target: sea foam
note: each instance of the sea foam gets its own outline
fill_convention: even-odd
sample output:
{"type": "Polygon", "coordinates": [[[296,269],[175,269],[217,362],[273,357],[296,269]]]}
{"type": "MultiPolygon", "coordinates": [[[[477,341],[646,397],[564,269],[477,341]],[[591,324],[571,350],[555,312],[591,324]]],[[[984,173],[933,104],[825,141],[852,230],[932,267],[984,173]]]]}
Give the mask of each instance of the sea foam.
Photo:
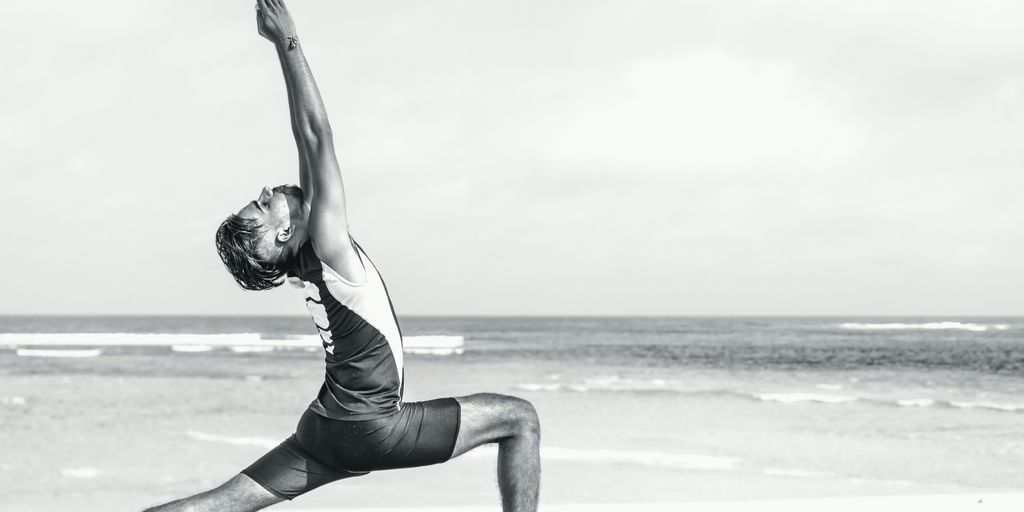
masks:
{"type": "Polygon", "coordinates": [[[403,349],[403,352],[410,354],[423,355],[434,355],[438,356],[455,355],[460,355],[464,353],[464,348],[430,347],[419,347],[406,345],[403,349]]]}
{"type": "Polygon", "coordinates": [[[424,335],[420,336],[411,336],[403,337],[403,351],[407,353],[421,355],[436,355],[440,356],[449,355],[459,355],[463,353],[465,341],[462,336],[439,335],[424,335]]]}
{"type": "Polygon", "coordinates": [[[678,390],[682,383],[681,381],[657,378],[649,379],[623,378],[616,375],[604,376],[584,379],[582,383],[569,385],[568,388],[578,392],[595,391],[621,391],[634,392],[667,391],[678,390]]]}
{"type": "Polygon", "coordinates": [[[23,357],[48,357],[71,358],[80,358],[97,357],[102,353],[102,349],[68,349],[64,350],[54,349],[29,349],[19,348],[16,352],[17,355],[23,357]]]}
{"type": "Polygon", "coordinates": [[[525,383],[517,386],[517,389],[528,391],[556,391],[562,388],[561,384],[556,383],[552,384],[532,383],[525,383]]]}
{"type": "MultiPolygon", "coordinates": [[[[613,375],[585,379],[575,382],[528,382],[517,385],[517,389],[535,392],[551,392],[566,391],[583,393],[588,392],[674,393],[697,397],[713,397],[730,396],[769,402],[794,403],[798,402],[841,403],[859,401],[856,396],[803,392],[746,392],[735,389],[717,388],[694,388],[679,380],[655,378],[650,379],[628,378],[613,375]]],[[[837,391],[842,389],[842,385],[818,384],[817,388],[829,391],[837,391]]]]}
{"type": "Polygon", "coordinates": [[[817,478],[831,476],[831,474],[823,472],[797,469],[773,468],[764,468],[762,471],[763,474],[775,476],[784,476],[806,478],[817,478]]]}
{"type": "MultiPolygon", "coordinates": [[[[925,397],[893,398],[868,395],[864,396],[850,394],[820,393],[811,391],[763,392],[721,388],[686,388],[681,381],[666,379],[637,379],[608,376],[586,379],[575,382],[527,382],[516,385],[516,389],[531,392],[591,393],[595,392],[674,393],[695,398],[709,398],[728,397],[783,404],[814,404],[837,405],[854,403],[875,406],[914,408],[942,407],[965,410],[983,410],[1005,412],[1024,412],[1024,403],[1012,403],[985,401],[951,401],[947,399],[925,397]]],[[[825,385],[817,384],[816,388],[828,391],[838,391],[845,388],[839,385],[825,385]]]]}
{"type": "Polygon", "coordinates": [[[927,398],[916,398],[912,399],[901,399],[896,402],[899,406],[906,407],[928,407],[933,405],[937,402],[933,399],[927,398]]]}
{"type": "Polygon", "coordinates": [[[4,405],[17,406],[22,406],[26,404],[26,399],[21,396],[5,396],[0,398],[0,404],[4,405]]]}
{"type": "Polygon", "coordinates": [[[763,393],[754,395],[754,396],[763,401],[770,401],[788,403],[808,402],[831,403],[843,403],[856,401],[859,398],[852,396],[846,396],[828,395],[809,393],[763,393]]]}
{"type": "Polygon", "coordinates": [[[93,478],[102,473],[97,469],[89,467],[83,467],[81,468],[66,468],[61,470],[62,476],[77,478],[93,478]]]}
{"type": "Polygon", "coordinates": [[[1010,326],[1006,324],[990,324],[966,323],[951,321],[945,321],[941,322],[909,323],[842,323],[839,327],[844,329],[853,330],[960,330],[979,332],[991,330],[1007,330],[1010,326]]]}
{"type": "Polygon", "coordinates": [[[171,347],[172,351],[177,352],[193,353],[202,352],[207,352],[213,350],[213,347],[209,345],[202,345],[199,344],[195,345],[172,345],[171,347]]]}
{"type": "MultiPolygon", "coordinates": [[[[203,352],[225,347],[235,352],[265,352],[280,348],[292,348],[321,349],[323,341],[316,335],[276,335],[264,337],[257,333],[201,334],[180,333],[0,333],[0,344],[19,348],[19,355],[49,357],[93,357],[100,354],[93,349],[88,351],[25,349],[19,347],[78,346],[100,347],[109,346],[127,346],[170,347],[173,352],[203,352]]],[[[415,354],[444,355],[455,355],[464,353],[465,340],[463,336],[446,335],[403,336],[404,352],[415,354]]]]}
{"type": "Polygon", "coordinates": [[[240,345],[238,346],[233,346],[229,347],[232,352],[241,353],[260,353],[271,352],[276,348],[274,346],[258,345],[240,345]]]}
{"type": "MultiPolygon", "coordinates": [[[[207,334],[136,333],[1,333],[0,338],[0,345],[33,346],[171,346],[198,345],[221,346],[260,344],[261,340],[259,333],[207,334]]],[[[305,346],[309,343],[302,340],[275,340],[275,343],[288,344],[295,346],[305,346]]]]}
{"type": "MultiPolygon", "coordinates": [[[[548,461],[554,460],[572,462],[603,463],[619,463],[687,470],[720,471],[733,471],[741,460],[731,457],[696,454],[681,454],[651,451],[592,449],[576,449],[548,446],[542,446],[540,450],[541,458],[548,461]]],[[[493,444],[470,451],[467,455],[475,458],[497,456],[497,447],[493,444]]]]}
{"type": "Polygon", "coordinates": [[[1024,412],[1024,404],[1014,404],[991,402],[978,402],[956,401],[950,401],[949,403],[952,407],[964,409],[983,409],[1007,412],[1024,412]]]}
{"type": "Polygon", "coordinates": [[[193,430],[189,430],[184,433],[189,437],[196,440],[241,446],[256,446],[266,448],[273,448],[280,444],[282,440],[276,440],[256,437],[234,436],[226,436],[207,433],[193,430]]]}

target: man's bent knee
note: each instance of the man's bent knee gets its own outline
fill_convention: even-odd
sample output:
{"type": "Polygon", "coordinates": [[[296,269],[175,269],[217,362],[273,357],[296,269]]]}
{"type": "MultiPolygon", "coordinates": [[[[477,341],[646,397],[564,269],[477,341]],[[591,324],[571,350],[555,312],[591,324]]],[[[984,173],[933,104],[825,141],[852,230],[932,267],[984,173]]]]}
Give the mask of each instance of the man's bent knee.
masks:
{"type": "Polygon", "coordinates": [[[510,414],[511,419],[514,423],[515,434],[518,436],[527,436],[539,438],[540,434],[540,424],[539,417],[533,404],[527,400],[514,397],[507,397],[514,405],[510,414]]]}
{"type": "Polygon", "coordinates": [[[531,403],[520,398],[492,393],[481,393],[458,398],[461,408],[461,426],[453,456],[454,457],[483,444],[492,443],[514,438],[528,438],[539,441],[540,427],[537,412],[531,403]]]}
{"type": "Polygon", "coordinates": [[[458,399],[468,413],[474,416],[485,416],[484,422],[504,433],[503,437],[522,435],[530,435],[539,436],[540,428],[539,418],[535,408],[532,403],[524,399],[512,396],[492,393],[481,393],[458,399]]]}

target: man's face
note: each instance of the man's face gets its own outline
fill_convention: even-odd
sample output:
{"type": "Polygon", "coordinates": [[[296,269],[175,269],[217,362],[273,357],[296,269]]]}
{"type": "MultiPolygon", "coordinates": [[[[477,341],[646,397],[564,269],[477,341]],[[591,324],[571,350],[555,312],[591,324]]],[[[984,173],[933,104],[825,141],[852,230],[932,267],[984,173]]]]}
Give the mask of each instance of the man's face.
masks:
{"type": "Polygon", "coordinates": [[[263,188],[257,198],[245,205],[238,213],[240,217],[257,221],[258,225],[266,228],[266,234],[260,248],[262,254],[274,245],[274,241],[280,231],[291,225],[292,218],[301,213],[303,201],[303,192],[299,187],[291,185],[280,185],[272,189],[268,187],[263,188]]]}

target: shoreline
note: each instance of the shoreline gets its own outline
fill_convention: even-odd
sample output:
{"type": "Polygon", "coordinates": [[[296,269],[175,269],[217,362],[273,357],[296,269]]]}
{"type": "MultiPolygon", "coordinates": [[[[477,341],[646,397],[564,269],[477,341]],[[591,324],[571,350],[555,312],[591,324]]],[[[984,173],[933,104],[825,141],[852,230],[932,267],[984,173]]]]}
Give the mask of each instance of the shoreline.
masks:
{"type": "MultiPolygon", "coordinates": [[[[926,510],[934,512],[986,511],[990,512],[1017,511],[1024,508],[1024,492],[992,492],[980,491],[943,494],[913,494],[787,499],[709,500],[654,502],[571,503],[549,504],[541,503],[538,510],[543,512],[756,512],[772,511],[799,512],[862,512],[866,510],[926,510]]],[[[496,496],[494,505],[413,506],[383,507],[311,506],[295,502],[282,502],[267,509],[296,512],[499,512],[501,508],[496,496]]],[[[104,498],[115,498],[114,492],[101,499],[83,500],[68,495],[54,500],[14,500],[3,503],[4,511],[23,512],[39,510],[79,510],[83,512],[117,510],[139,510],[147,504],[135,504],[123,509],[109,506],[111,502],[104,498]]],[[[126,489],[129,496],[138,492],[138,489],[126,489]]],[[[127,502],[139,501],[131,498],[127,502]]]]}
{"type": "MultiPolygon", "coordinates": [[[[540,512],[675,512],[683,510],[699,512],[748,512],[770,510],[793,512],[818,512],[822,510],[833,512],[869,510],[873,508],[884,510],[927,510],[931,512],[975,510],[983,506],[985,511],[1021,510],[1024,506],[1024,493],[980,493],[971,493],[876,496],[799,499],[782,499],[723,501],[689,501],[658,503],[596,503],[539,505],[540,512]]],[[[338,509],[285,507],[279,509],[299,512],[393,512],[497,512],[500,506],[489,506],[423,507],[338,509]]]]}

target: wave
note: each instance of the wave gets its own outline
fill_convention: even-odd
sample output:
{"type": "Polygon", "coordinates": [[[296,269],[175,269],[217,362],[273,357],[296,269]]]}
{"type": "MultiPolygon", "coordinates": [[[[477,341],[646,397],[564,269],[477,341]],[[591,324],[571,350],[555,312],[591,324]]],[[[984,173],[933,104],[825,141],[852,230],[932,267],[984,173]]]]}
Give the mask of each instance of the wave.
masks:
{"type": "MultiPolygon", "coordinates": [[[[706,396],[711,397],[730,396],[761,401],[790,403],[803,402],[840,403],[857,401],[859,397],[842,395],[796,392],[774,392],[750,393],[737,390],[705,388],[688,388],[685,382],[679,380],[654,378],[650,379],[623,378],[613,375],[585,379],[577,383],[553,382],[529,382],[520,384],[515,387],[523,391],[546,392],[564,391],[581,392],[675,393],[696,396],[706,396]]],[[[832,390],[842,389],[837,385],[818,385],[817,387],[832,390]]]]}
{"type": "Polygon", "coordinates": [[[69,349],[65,350],[55,349],[25,349],[19,348],[16,352],[17,355],[23,357],[51,357],[78,358],[97,357],[102,353],[102,349],[69,349]]]}
{"type": "MultiPolygon", "coordinates": [[[[143,333],[1,333],[0,344],[22,346],[161,346],[208,345],[213,346],[256,345],[262,342],[259,333],[201,334],[143,333]]],[[[283,339],[274,341],[281,344],[291,344],[295,346],[304,346],[308,344],[305,340],[283,339]]]]}
{"type": "Polygon", "coordinates": [[[781,393],[779,394],[756,395],[762,400],[783,402],[787,403],[804,402],[838,403],[855,402],[868,403],[878,405],[911,408],[941,407],[966,410],[975,409],[980,409],[992,411],[1017,413],[1024,412],[1024,403],[1006,403],[982,401],[977,402],[949,400],[942,400],[931,398],[914,398],[893,400],[847,396],[845,397],[808,394],[804,393],[781,393]]]}
{"type": "Polygon", "coordinates": [[[411,345],[415,347],[454,348],[460,348],[464,346],[465,341],[463,336],[451,335],[415,335],[411,336],[403,336],[403,342],[407,345],[411,345]]]}
{"type": "Polygon", "coordinates": [[[663,379],[631,379],[612,376],[587,379],[579,384],[555,382],[544,383],[530,382],[517,385],[517,389],[535,392],[556,392],[560,391],[583,392],[675,393],[699,397],[713,397],[730,396],[738,398],[768,402],[793,403],[810,402],[834,404],[854,402],[862,399],[856,396],[798,392],[745,392],[737,390],[719,389],[686,389],[682,381],[663,379]]]}
{"type": "Polygon", "coordinates": [[[979,401],[975,402],[971,401],[945,400],[924,397],[920,398],[901,399],[893,401],[879,400],[869,400],[888,405],[894,404],[900,407],[914,408],[939,407],[968,410],[979,409],[1002,412],[1010,412],[1015,413],[1024,412],[1024,404],[1018,403],[1006,403],[986,401],[979,401]]]}
{"type": "Polygon", "coordinates": [[[409,336],[403,337],[403,351],[406,353],[420,355],[436,355],[440,356],[449,355],[459,355],[463,354],[465,341],[463,336],[443,335],[421,335],[417,336],[409,336]]]}
{"type": "Polygon", "coordinates": [[[171,345],[172,351],[177,352],[185,352],[189,353],[202,352],[207,352],[213,350],[213,347],[209,345],[202,345],[199,344],[195,345],[171,345]]]}
{"type": "MultiPolygon", "coordinates": [[[[577,449],[548,446],[542,446],[540,450],[542,460],[552,460],[573,462],[630,464],[673,469],[708,471],[733,471],[740,462],[740,458],[698,454],[681,454],[651,451],[592,449],[577,449]]],[[[496,445],[488,445],[469,452],[467,456],[476,458],[497,456],[497,449],[496,445]]]]}
{"type": "Polygon", "coordinates": [[[753,395],[760,400],[767,401],[789,403],[809,402],[830,403],[843,403],[856,401],[859,399],[853,396],[846,396],[828,395],[809,393],[765,393],[753,395]]]}
{"type": "MultiPolygon", "coordinates": [[[[257,333],[199,334],[175,333],[0,333],[0,345],[19,347],[56,346],[87,346],[91,347],[122,346],[169,347],[175,352],[203,352],[225,347],[236,352],[265,352],[281,348],[309,348],[318,349],[322,347],[322,339],[317,335],[272,335],[265,337],[257,333]]],[[[403,336],[405,352],[415,354],[448,355],[464,353],[465,340],[463,336],[446,335],[403,336]]]]}
{"type": "Polygon", "coordinates": [[[842,323],[839,327],[843,329],[856,330],[866,330],[870,331],[877,330],[962,330],[978,332],[984,332],[990,330],[1005,330],[1009,329],[1009,324],[990,324],[966,323],[951,321],[945,321],[943,322],[907,323],[842,323]]]}
{"type": "Polygon", "coordinates": [[[683,381],[657,378],[651,379],[644,379],[624,378],[614,375],[583,379],[582,383],[576,384],[531,384],[523,385],[539,390],[555,390],[564,388],[579,392],[598,391],[656,392],[671,391],[679,391],[683,381]]]}
{"type": "Polygon", "coordinates": [[[21,406],[26,404],[26,400],[23,396],[8,396],[0,397],[0,404],[4,405],[17,406],[21,406]]]}
{"type": "Polygon", "coordinates": [[[60,471],[63,476],[77,478],[93,478],[102,473],[100,470],[89,467],[83,467],[81,468],[65,468],[60,471]]]}
{"type": "MultiPolygon", "coordinates": [[[[576,383],[568,382],[528,382],[515,385],[516,389],[532,392],[559,392],[582,393],[596,392],[663,393],[672,393],[700,398],[730,397],[740,399],[787,404],[812,403],[829,404],[844,404],[855,403],[879,406],[913,408],[941,407],[959,409],[980,409],[1003,412],[1024,412],[1024,403],[1009,403],[986,401],[966,401],[946,400],[928,397],[892,398],[835,394],[799,391],[750,392],[738,390],[706,388],[686,388],[682,381],[663,379],[636,379],[608,376],[588,379],[576,383]]],[[[819,389],[824,388],[828,391],[837,391],[843,387],[837,385],[815,385],[819,389]]]]}
{"type": "Polygon", "coordinates": [[[529,391],[556,391],[562,389],[562,385],[557,383],[551,384],[529,383],[517,385],[517,388],[522,390],[529,391]]]}
{"type": "Polygon", "coordinates": [[[230,346],[229,348],[232,352],[241,353],[262,353],[269,352],[273,351],[276,347],[272,346],[262,345],[240,345],[238,346],[230,346]]]}
{"type": "Polygon", "coordinates": [[[936,400],[929,398],[915,398],[913,399],[901,399],[896,401],[896,404],[902,407],[928,407],[936,404],[936,400]]]}
{"type": "Polygon", "coordinates": [[[975,401],[941,400],[930,398],[896,399],[895,404],[901,407],[916,407],[920,408],[929,407],[940,407],[969,410],[980,409],[992,411],[1017,413],[1024,412],[1024,404],[1020,403],[1006,403],[986,401],[975,401]]]}
{"type": "Polygon", "coordinates": [[[241,437],[225,436],[192,430],[187,430],[185,433],[188,437],[196,440],[210,442],[240,446],[256,446],[269,449],[278,446],[282,440],[274,440],[265,438],[253,437],[241,437]]]}
{"type": "Polygon", "coordinates": [[[1024,404],[1013,404],[990,402],[975,402],[951,401],[947,403],[954,408],[965,409],[985,409],[1006,412],[1024,412],[1024,404]]]}
{"type": "Polygon", "coordinates": [[[824,472],[796,469],[774,468],[764,468],[762,471],[763,474],[775,476],[784,476],[806,478],[816,478],[832,476],[832,474],[824,472]]]}
{"type": "Polygon", "coordinates": [[[403,347],[403,352],[410,354],[421,355],[435,355],[439,356],[452,355],[460,355],[464,353],[464,348],[432,347],[411,347],[407,345],[403,347]]]}

